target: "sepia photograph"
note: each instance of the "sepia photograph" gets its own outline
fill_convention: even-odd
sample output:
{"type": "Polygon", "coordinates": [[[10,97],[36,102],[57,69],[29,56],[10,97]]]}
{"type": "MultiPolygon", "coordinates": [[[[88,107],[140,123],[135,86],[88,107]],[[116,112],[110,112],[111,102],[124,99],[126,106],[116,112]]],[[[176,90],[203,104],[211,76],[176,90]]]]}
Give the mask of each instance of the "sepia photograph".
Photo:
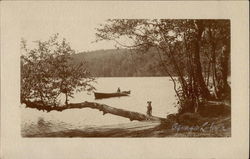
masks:
{"type": "MultiPolygon", "coordinates": [[[[33,39],[32,43],[28,43],[25,36],[21,39],[21,92],[20,99],[22,106],[21,132],[23,137],[231,137],[231,102],[230,69],[230,20],[225,19],[108,19],[103,21],[96,21],[97,26],[85,26],[84,30],[79,30],[83,34],[88,31],[91,37],[95,37],[95,41],[88,41],[88,45],[80,48],[93,48],[93,50],[75,50],[73,43],[68,41],[66,37],[62,37],[57,33],[45,38],[45,40],[33,39]],[[114,49],[106,49],[104,43],[112,42],[114,49]],[[94,43],[103,42],[103,48],[95,48],[94,43]]],[[[73,39],[81,41],[81,36],[70,35],[73,39]]],[[[37,33],[27,30],[31,35],[37,33]]]]}
{"type": "Polygon", "coordinates": [[[239,146],[243,142],[248,141],[247,132],[249,113],[248,93],[249,77],[249,63],[245,60],[249,57],[247,33],[249,26],[247,18],[243,18],[248,8],[241,2],[209,2],[203,3],[191,2],[184,6],[177,2],[79,2],[45,2],[5,3],[3,7],[1,25],[1,134],[2,144],[6,147],[1,150],[7,156],[11,158],[32,156],[39,158],[52,155],[48,158],[122,158],[126,159],[139,158],[200,158],[203,154],[207,154],[207,158],[225,158],[237,156],[237,152],[245,152],[246,144],[239,146]],[[235,8],[232,7],[234,3],[239,6],[235,8]]]}

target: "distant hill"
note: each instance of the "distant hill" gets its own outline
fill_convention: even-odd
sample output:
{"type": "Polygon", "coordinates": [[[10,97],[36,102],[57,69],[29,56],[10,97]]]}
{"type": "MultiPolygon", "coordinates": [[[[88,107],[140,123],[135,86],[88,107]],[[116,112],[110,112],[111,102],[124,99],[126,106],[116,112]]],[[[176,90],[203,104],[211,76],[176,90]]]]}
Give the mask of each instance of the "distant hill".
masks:
{"type": "Polygon", "coordinates": [[[132,77],[153,76],[166,76],[166,74],[161,68],[160,70],[157,54],[156,54],[152,51],[149,52],[144,54],[140,53],[131,52],[131,51],[124,49],[112,49],[110,50],[100,50],[88,52],[82,52],[74,55],[73,58],[74,62],[78,63],[79,62],[85,60],[87,63],[88,68],[92,75],[98,77],[132,77]]]}
{"type": "MultiPolygon", "coordinates": [[[[77,63],[86,60],[88,68],[92,75],[96,77],[137,77],[158,76],[167,76],[167,74],[159,64],[159,58],[158,54],[155,49],[151,49],[145,53],[140,53],[132,52],[126,49],[112,49],[108,50],[100,50],[87,52],[83,52],[73,55],[73,60],[77,63]]],[[[208,63],[206,55],[202,52],[200,55],[203,72],[207,70],[208,63]]],[[[181,59],[175,59],[179,64],[179,68],[185,69],[183,68],[187,66],[182,62],[184,62],[183,58],[186,58],[180,56],[181,59]]],[[[172,75],[176,75],[175,71],[173,71],[170,64],[168,68],[172,75]]],[[[230,66],[231,64],[229,59],[229,76],[230,74],[230,66]]]]}

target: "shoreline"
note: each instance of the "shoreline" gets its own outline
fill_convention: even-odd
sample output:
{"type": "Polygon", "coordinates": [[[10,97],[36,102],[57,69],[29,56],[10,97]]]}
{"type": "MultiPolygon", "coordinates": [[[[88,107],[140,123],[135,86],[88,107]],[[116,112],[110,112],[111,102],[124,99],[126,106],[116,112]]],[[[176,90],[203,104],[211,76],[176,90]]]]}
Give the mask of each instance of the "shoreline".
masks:
{"type": "MultiPolygon", "coordinates": [[[[119,124],[99,126],[90,126],[83,129],[75,129],[65,130],[43,133],[26,133],[22,133],[22,137],[70,137],[118,137],[231,137],[231,106],[221,105],[219,106],[224,108],[223,109],[215,108],[214,104],[212,107],[219,113],[212,117],[206,116],[202,116],[197,113],[189,113],[170,115],[168,119],[168,123],[163,123],[159,121],[139,121],[119,124]]],[[[210,111],[208,108],[206,111],[210,111]]]]}
{"type": "MultiPolygon", "coordinates": [[[[215,129],[209,129],[209,126],[207,127],[208,129],[204,131],[201,129],[197,131],[185,130],[183,129],[178,131],[173,125],[169,127],[165,127],[165,126],[160,124],[160,123],[149,121],[132,123],[102,126],[89,127],[84,129],[74,129],[54,132],[39,134],[24,134],[21,136],[26,137],[81,137],[231,137],[231,121],[230,117],[225,117],[212,124],[215,129]],[[216,130],[216,127],[223,127],[223,129],[216,130]]],[[[183,125],[184,129],[185,127],[189,127],[187,125],[183,125]]]]}

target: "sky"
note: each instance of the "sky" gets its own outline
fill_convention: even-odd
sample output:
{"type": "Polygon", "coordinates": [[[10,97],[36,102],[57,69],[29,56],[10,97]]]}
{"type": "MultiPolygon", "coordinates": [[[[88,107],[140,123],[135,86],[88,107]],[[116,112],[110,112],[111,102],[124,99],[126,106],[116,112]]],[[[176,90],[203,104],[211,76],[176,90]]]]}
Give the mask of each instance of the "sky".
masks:
{"type": "Polygon", "coordinates": [[[107,41],[95,43],[90,43],[96,40],[95,33],[95,28],[106,20],[115,18],[122,19],[126,18],[139,19],[143,18],[144,19],[160,18],[169,19],[202,18],[206,17],[219,19],[228,18],[228,12],[223,12],[218,7],[217,3],[205,2],[211,7],[206,7],[207,10],[202,12],[198,9],[192,9],[198,6],[193,5],[197,2],[188,2],[188,7],[183,7],[183,2],[174,2],[176,3],[168,2],[145,2],[141,1],[133,2],[111,1],[72,1],[74,2],[66,1],[44,1],[36,2],[28,2],[12,3],[9,2],[9,5],[4,8],[4,14],[11,18],[15,17],[15,21],[10,21],[10,25],[13,23],[12,27],[18,28],[22,38],[26,39],[29,45],[32,41],[41,40],[46,40],[53,34],[58,33],[67,40],[76,51],[87,51],[103,49],[110,49],[114,48],[114,42],[107,42],[107,41]],[[17,24],[18,22],[18,26],[14,26],[17,24]]]}
{"type": "Polygon", "coordinates": [[[47,40],[52,34],[59,33],[60,37],[66,38],[66,39],[77,52],[85,51],[89,51],[103,49],[114,49],[114,42],[103,41],[99,42],[94,42],[96,38],[95,33],[96,32],[95,28],[105,21],[109,17],[99,13],[102,12],[94,10],[99,8],[84,5],[80,6],[75,5],[70,7],[64,5],[48,6],[41,6],[31,5],[31,6],[20,9],[21,14],[20,17],[20,27],[21,37],[25,39],[30,47],[34,47],[34,43],[31,41],[42,40],[47,40]]]}

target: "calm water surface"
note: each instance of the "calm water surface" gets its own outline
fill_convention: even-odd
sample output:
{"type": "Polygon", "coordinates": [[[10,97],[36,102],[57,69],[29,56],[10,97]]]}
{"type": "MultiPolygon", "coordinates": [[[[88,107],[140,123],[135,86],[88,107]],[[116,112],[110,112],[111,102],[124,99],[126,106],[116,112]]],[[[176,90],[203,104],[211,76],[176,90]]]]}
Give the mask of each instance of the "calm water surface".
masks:
{"type": "MultiPolygon", "coordinates": [[[[115,78],[98,78],[95,86],[98,92],[115,92],[119,86],[121,91],[126,90],[131,90],[130,96],[126,97],[120,97],[104,99],[95,100],[93,93],[89,94],[83,92],[79,93],[75,93],[74,98],[69,101],[72,103],[82,102],[86,101],[102,103],[114,107],[142,113],[146,114],[147,101],[152,101],[153,113],[154,116],[164,117],[168,114],[177,112],[177,108],[173,106],[176,101],[174,94],[175,95],[173,88],[173,84],[168,77],[137,77],[115,78]]],[[[72,129],[83,129],[87,127],[103,125],[119,124],[131,122],[129,119],[109,114],[104,115],[99,111],[95,109],[86,108],[82,109],[76,109],[66,110],[62,112],[58,112],[54,111],[47,113],[48,112],[39,111],[35,109],[25,108],[21,105],[21,122],[22,134],[37,133],[43,133],[57,131],[67,130],[72,129]]],[[[64,96],[60,97],[62,102],[64,101],[64,96]]]]}

